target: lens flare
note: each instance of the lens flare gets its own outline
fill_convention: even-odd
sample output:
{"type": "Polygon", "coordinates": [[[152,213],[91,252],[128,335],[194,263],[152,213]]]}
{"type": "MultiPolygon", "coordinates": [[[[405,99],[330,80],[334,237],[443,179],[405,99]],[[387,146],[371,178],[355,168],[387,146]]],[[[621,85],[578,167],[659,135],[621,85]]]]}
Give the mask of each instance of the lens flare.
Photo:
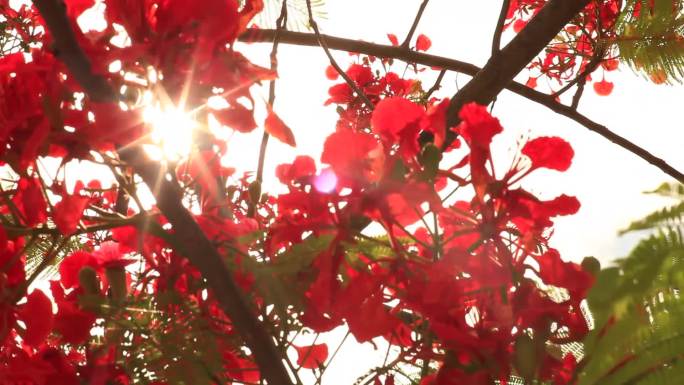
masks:
{"type": "Polygon", "coordinates": [[[176,160],[189,154],[192,146],[193,132],[197,126],[197,122],[193,119],[191,115],[181,109],[174,107],[163,109],[157,106],[146,108],[143,115],[145,121],[151,126],[150,138],[157,146],[162,157],[169,160],[176,160]]]}

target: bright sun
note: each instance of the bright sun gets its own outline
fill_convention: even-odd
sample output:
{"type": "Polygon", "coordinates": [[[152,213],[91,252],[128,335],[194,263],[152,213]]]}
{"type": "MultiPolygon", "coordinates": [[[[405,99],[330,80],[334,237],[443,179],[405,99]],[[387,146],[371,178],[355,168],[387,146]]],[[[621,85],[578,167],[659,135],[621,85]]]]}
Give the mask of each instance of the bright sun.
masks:
{"type": "Polygon", "coordinates": [[[177,107],[163,108],[156,106],[151,106],[146,108],[143,115],[144,119],[152,128],[150,136],[155,145],[147,148],[149,155],[159,159],[176,160],[189,154],[191,149],[193,137],[193,132],[197,127],[198,123],[194,120],[190,114],[177,107]]]}

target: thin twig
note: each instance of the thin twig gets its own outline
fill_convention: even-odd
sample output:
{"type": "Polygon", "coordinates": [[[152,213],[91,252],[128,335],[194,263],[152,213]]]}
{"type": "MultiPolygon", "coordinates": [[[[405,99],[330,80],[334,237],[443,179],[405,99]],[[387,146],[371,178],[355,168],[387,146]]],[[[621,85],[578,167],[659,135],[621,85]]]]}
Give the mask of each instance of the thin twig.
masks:
{"type": "Polygon", "coordinates": [[[492,48],[492,57],[500,51],[501,39],[504,28],[506,17],[508,13],[510,6],[510,0],[503,0],[501,10],[494,33],[493,37],[492,48]]]}
{"type": "Polygon", "coordinates": [[[428,4],[429,0],[423,0],[420,6],[412,25],[405,39],[401,45],[401,48],[408,49],[411,41],[424,12],[425,9],[428,4]]]}
{"type": "Polygon", "coordinates": [[[425,99],[428,100],[434,92],[435,92],[441,87],[441,83],[447,71],[446,69],[442,69],[439,74],[435,82],[432,87],[428,90],[425,96],[425,99]]]}
{"type": "Polygon", "coordinates": [[[602,61],[605,51],[597,49],[587,65],[582,72],[571,81],[566,84],[559,90],[552,94],[552,97],[557,97],[563,94],[569,89],[576,84],[583,85],[586,81],[589,75],[595,71],[602,61]]]}
{"type": "MultiPolygon", "coordinates": [[[[656,156],[634,143],[614,133],[604,126],[591,120],[574,109],[555,100],[549,95],[535,90],[515,81],[507,82],[505,89],[546,107],[573,120],[646,161],[678,181],[684,183],[684,174],[670,165],[664,160],[656,156]]],[[[380,57],[390,58],[432,67],[436,67],[473,76],[482,70],[480,67],[461,61],[414,51],[407,51],[397,47],[329,36],[325,36],[331,49],[364,54],[380,57]]],[[[281,37],[281,43],[303,46],[318,46],[316,36],[308,33],[286,32],[281,37]]],[[[261,30],[259,31],[249,31],[241,36],[239,40],[254,42],[270,41],[269,37],[275,32],[271,30],[261,30]]]]}
{"type": "MultiPolygon", "coordinates": [[[[273,39],[272,49],[270,55],[270,69],[277,73],[278,67],[278,61],[277,57],[280,38],[280,33],[286,28],[288,15],[287,12],[287,0],[283,0],[282,3],[281,13],[276,21],[276,32],[273,39]]],[[[260,190],[263,180],[263,175],[265,162],[266,152],[270,135],[267,131],[264,131],[260,146],[256,177],[256,182],[259,186],[260,190]]],[[[269,85],[268,109],[272,109],[274,104],[276,95],[275,93],[276,79],[273,79],[269,85]]],[[[250,202],[249,213],[247,214],[251,217],[256,215],[256,208],[259,202],[250,202]]]]}
{"type": "Polygon", "coordinates": [[[314,19],[311,4],[311,0],[306,0],[309,22],[312,28],[313,29],[319,45],[322,47],[332,66],[345,81],[363,101],[370,110],[374,109],[374,105],[361,89],[358,86],[341,68],[335,60],[330,51],[325,35],[321,34],[318,25],[314,19]]]}
{"type": "Polygon", "coordinates": [[[571,108],[575,110],[577,110],[579,103],[584,91],[586,83],[586,79],[584,79],[584,80],[580,82],[571,102],[571,108]]]}

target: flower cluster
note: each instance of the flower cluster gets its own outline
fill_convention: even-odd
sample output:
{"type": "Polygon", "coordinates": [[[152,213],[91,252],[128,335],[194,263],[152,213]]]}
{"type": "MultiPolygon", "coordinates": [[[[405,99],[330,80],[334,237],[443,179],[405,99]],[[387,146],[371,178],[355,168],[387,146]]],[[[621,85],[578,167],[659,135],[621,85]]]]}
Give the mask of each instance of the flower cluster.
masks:
{"type": "MultiPolygon", "coordinates": [[[[594,280],[591,270],[564,260],[548,244],[555,218],[579,211],[578,199],[564,195],[544,201],[522,187],[523,178],[539,169],[568,170],[574,154],[568,142],[554,136],[527,140],[505,174],[496,175],[491,143],[504,127],[482,106],[470,103],[461,108],[459,126],[446,124],[450,100],[431,97],[417,80],[398,75],[387,59],[360,58],[344,72],[363,95],[345,81],[332,85],[327,103],[336,105],[339,117],[334,133],[327,137],[319,161],[304,155],[275,169],[285,192],[270,196],[249,173],[239,177],[223,163],[228,141],[201,129],[191,154],[177,162],[167,161],[170,172],[159,176],[175,186],[189,216],[209,241],[293,372],[308,369],[320,374],[329,364],[328,344],[302,345],[293,339],[303,331],[325,332],[344,326],[359,343],[384,341],[396,349],[393,363],[372,373],[376,382],[393,383],[393,374],[405,366],[420,368],[423,384],[491,384],[514,376],[571,385],[576,356],[561,353],[560,345],[581,341],[589,329],[581,304],[594,280]],[[286,350],[298,356],[291,363],[286,350]]],[[[0,195],[0,380],[33,385],[123,384],[259,383],[263,378],[245,337],[224,312],[206,277],[186,259],[190,247],[182,230],[173,226],[156,206],[140,201],[138,178],[116,152],[128,146],[149,145],[151,128],[144,118],[148,95],[187,106],[208,122],[210,114],[220,123],[244,134],[257,128],[250,86],[276,77],[273,72],[253,65],[232,46],[262,5],[262,1],[210,0],[199,6],[187,0],[106,0],[104,30],[81,32],[76,19],[96,2],[65,0],[67,14],[93,67],[122,98],[117,102],[90,97],[51,49],[54,38],[37,17],[30,20],[45,31],[28,54],[14,53],[0,57],[0,156],[14,177],[0,195]],[[102,180],[78,181],[71,189],[64,177],[64,163],[74,159],[108,167],[117,183],[105,188],[102,180]],[[38,275],[57,262],[59,276],[51,278],[48,291],[32,287],[38,275]],[[63,159],[56,177],[48,176],[38,161],[46,155],[63,159]],[[225,108],[212,108],[210,98],[223,98],[225,108]]],[[[265,131],[287,144],[296,145],[291,129],[266,105],[265,131]]],[[[420,34],[415,43],[417,50],[430,49],[430,39],[420,34]]],[[[338,73],[328,69],[327,78],[336,81],[338,73]]]]}
{"type": "MultiPolygon", "coordinates": [[[[554,43],[546,49],[543,55],[529,65],[530,75],[527,85],[536,89],[538,78],[544,77],[554,81],[552,88],[563,85],[582,73],[588,72],[586,80],[591,81],[591,73],[600,68],[604,71],[604,75],[600,81],[595,81],[593,86],[597,94],[603,96],[609,95],[613,88],[613,83],[605,80],[605,72],[617,69],[618,61],[614,56],[615,52],[606,49],[606,41],[617,38],[616,28],[623,1],[619,0],[602,0],[600,1],[591,1],[561,32],[554,43]]],[[[521,31],[525,26],[543,7],[548,2],[544,0],[512,0],[506,18],[506,28],[511,27],[516,33],[521,31]]]]}

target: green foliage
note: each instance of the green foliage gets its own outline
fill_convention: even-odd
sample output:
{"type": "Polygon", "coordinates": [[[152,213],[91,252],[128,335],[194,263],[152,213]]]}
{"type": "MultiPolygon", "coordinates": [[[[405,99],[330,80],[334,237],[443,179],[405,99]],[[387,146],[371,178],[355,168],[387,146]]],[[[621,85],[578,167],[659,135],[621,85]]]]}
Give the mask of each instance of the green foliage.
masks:
{"type": "Polygon", "coordinates": [[[625,229],[620,231],[621,235],[631,231],[644,230],[651,230],[661,228],[666,228],[681,227],[684,223],[684,185],[680,184],[669,184],[665,183],[655,190],[648,193],[667,197],[678,198],[680,202],[668,207],[663,208],[652,213],[640,220],[633,222],[625,229]]]}
{"type": "Polygon", "coordinates": [[[615,266],[602,270],[597,277],[597,281],[589,295],[588,300],[596,326],[585,342],[586,358],[578,378],[578,385],[615,385],[630,384],[649,385],[682,383],[684,379],[684,362],[681,358],[684,353],[684,306],[679,290],[684,284],[684,240],[681,213],[684,209],[684,188],[680,185],[664,185],[650,193],[681,198],[683,203],[656,212],[643,219],[632,224],[626,231],[645,229],[656,229],[655,233],[640,242],[626,258],[617,261],[615,266]]]}
{"type": "Polygon", "coordinates": [[[178,385],[207,385],[228,382],[222,367],[222,348],[230,344],[229,339],[236,337],[220,334],[207,318],[198,316],[202,311],[176,291],[159,292],[153,296],[143,294],[131,299],[123,308],[114,310],[115,314],[108,323],[103,325],[105,332],[101,342],[104,344],[116,341],[121,348],[118,359],[126,363],[126,370],[138,379],[154,380],[156,378],[166,378],[169,384],[178,385]],[[159,311],[162,307],[165,311],[159,311]]]}
{"type": "Polygon", "coordinates": [[[73,252],[84,248],[78,237],[72,237],[66,240],[57,251],[51,261],[47,261],[46,259],[54,249],[58,246],[59,240],[49,236],[42,235],[35,238],[35,240],[27,245],[25,253],[26,257],[26,271],[28,275],[32,275],[38,271],[38,269],[43,269],[40,273],[42,278],[47,279],[51,278],[57,273],[57,269],[62,260],[68,255],[73,252]]]}
{"type": "MultiPolygon", "coordinates": [[[[297,31],[306,31],[310,30],[306,0],[287,0],[288,17],[286,26],[288,30],[297,31]]],[[[263,28],[275,28],[277,18],[281,15],[282,0],[267,0],[264,5],[264,9],[260,14],[255,17],[255,24],[263,28]]],[[[311,0],[312,11],[315,19],[324,19],[328,16],[325,7],[325,0],[311,0]]]]}
{"type": "Polygon", "coordinates": [[[256,281],[255,286],[259,290],[259,294],[270,304],[274,305],[274,309],[282,321],[289,319],[288,312],[292,308],[297,311],[304,309],[303,294],[309,283],[303,277],[303,272],[312,269],[311,265],[315,258],[324,250],[328,248],[333,238],[332,235],[311,236],[302,242],[295,245],[265,262],[260,262],[248,259],[243,260],[246,270],[250,272],[256,281]]]}
{"type": "Polygon", "coordinates": [[[625,62],[636,72],[649,76],[656,82],[681,83],[684,78],[684,2],[680,0],[628,0],[617,25],[617,31],[618,35],[616,41],[620,59],[625,62]]]}

